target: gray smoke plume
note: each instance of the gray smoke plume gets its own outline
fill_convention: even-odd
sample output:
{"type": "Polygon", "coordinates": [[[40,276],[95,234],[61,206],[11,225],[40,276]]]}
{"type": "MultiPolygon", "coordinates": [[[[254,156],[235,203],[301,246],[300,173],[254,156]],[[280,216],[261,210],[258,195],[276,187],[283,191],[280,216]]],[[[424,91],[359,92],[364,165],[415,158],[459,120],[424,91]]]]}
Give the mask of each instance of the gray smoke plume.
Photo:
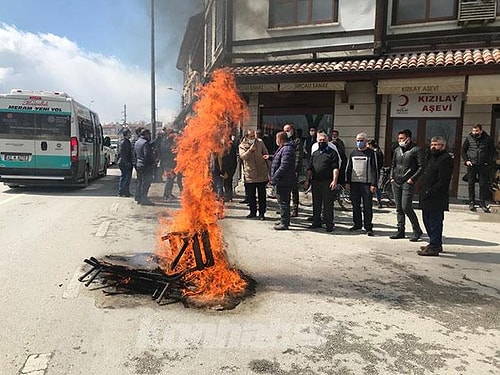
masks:
{"type": "MultiPolygon", "coordinates": [[[[165,77],[182,77],[180,71],[176,69],[176,65],[177,59],[184,34],[189,18],[195,15],[204,9],[204,0],[155,0],[155,20],[156,70],[159,76],[165,77]]],[[[182,81],[178,78],[176,83],[180,85],[182,81]]],[[[148,1],[148,8],[150,11],[150,1],[148,1]]]]}

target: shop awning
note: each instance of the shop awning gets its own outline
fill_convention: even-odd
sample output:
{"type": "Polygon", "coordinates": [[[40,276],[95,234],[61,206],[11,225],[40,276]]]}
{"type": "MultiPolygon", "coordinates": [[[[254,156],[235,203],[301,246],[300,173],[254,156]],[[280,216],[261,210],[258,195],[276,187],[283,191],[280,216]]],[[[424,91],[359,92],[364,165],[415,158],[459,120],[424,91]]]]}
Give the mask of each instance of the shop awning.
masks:
{"type": "Polygon", "coordinates": [[[380,80],[378,84],[377,94],[408,94],[431,93],[453,93],[464,92],[465,88],[465,77],[433,77],[385,80],[380,80]]]}
{"type": "Polygon", "coordinates": [[[466,100],[468,104],[500,104],[500,75],[477,75],[469,76],[467,95],[466,100]]]}

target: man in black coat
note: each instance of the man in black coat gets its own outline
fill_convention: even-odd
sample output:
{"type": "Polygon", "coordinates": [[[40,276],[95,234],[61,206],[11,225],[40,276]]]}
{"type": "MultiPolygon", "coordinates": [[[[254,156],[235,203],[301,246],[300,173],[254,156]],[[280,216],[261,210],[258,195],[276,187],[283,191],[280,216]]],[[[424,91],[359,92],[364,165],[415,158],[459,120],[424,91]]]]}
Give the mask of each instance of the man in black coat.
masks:
{"type": "Polygon", "coordinates": [[[496,152],[493,140],[486,132],[482,130],[482,126],[478,124],[473,127],[471,132],[466,138],[462,146],[462,158],[467,168],[467,172],[469,196],[469,209],[475,212],[475,186],[477,175],[479,182],[479,190],[480,200],[479,204],[485,213],[491,212],[485,203],[489,193],[489,177],[491,168],[494,162],[496,152]]]}
{"type": "Polygon", "coordinates": [[[430,155],[425,169],[421,179],[420,204],[422,211],[423,222],[429,237],[429,244],[421,247],[417,254],[423,256],[437,256],[442,250],[442,238],[444,215],[444,211],[449,210],[449,188],[452,174],[453,164],[453,160],[446,148],[446,140],[440,136],[436,136],[431,139],[430,148],[430,155]]]}
{"type": "Polygon", "coordinates": [[[118,166],[119,166],[121,173],[119,184],[118,193],[120,197],[131,197],[130,187],[133,165],[133,153],[132,146],[130,140],[131,136],[131,132],[128,128],[123,131],[123,139],[120,144],[119,151],[120,149],[120,154],[118,166]]]}
{"type": "Polygon", "coordinates": [[[327,232],[332,232],[334,227],[334,192],[337,186],[339,174],[339,160],[338,153],[328,146],[328,137],[326,133],[320,132],[317,136],[317,141],[318,149],[312,153],[307,171],[307,175],[305,187],[307,189],[310,181],[312,188],[313,212],[313,222],[309,228],[318,228],[322,227],[321,220],[322,215],[325,222],[327,232]]]}

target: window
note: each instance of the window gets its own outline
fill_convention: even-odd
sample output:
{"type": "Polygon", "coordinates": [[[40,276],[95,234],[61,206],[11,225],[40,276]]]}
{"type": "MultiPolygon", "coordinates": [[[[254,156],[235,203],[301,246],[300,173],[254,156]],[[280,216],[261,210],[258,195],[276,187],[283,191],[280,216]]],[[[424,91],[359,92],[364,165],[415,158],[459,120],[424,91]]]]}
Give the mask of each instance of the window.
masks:
{"type": "Polygon", "coordinates": [[[393,24],[399,24],[448,20],[456,19],[458,0],[394,0],[393,5],[393,24]]]}
{"type": "Polygon", "coordinates": [[[0,112],[0,138],[14,138],[33,137],[35,132],[35,125],[34,114],[28,113],[0,112]]]}
{"type": "Polygon", "coordinates": [[[270,5],[270,27],[276,27],[293,26],[302,25],[328,23],[335,22],[338,20],[338,0],[271,0],[270,5]]]}
{"type": "Polygon", "coordinates": [[[44,114],[42,115],[36,115],[37,136],[39,139],[62,140],[69,140],[70,136],[70,115],[60,115],[44,114]]]}

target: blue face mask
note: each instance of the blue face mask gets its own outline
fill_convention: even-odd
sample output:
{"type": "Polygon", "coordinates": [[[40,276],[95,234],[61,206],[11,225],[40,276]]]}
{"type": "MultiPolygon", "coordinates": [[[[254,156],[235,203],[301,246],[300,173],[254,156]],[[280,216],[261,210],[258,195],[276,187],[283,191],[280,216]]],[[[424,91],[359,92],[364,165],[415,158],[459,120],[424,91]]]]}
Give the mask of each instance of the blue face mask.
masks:
{"type": "Polygon", "coordinates": [[[360,149],[361,149],[365,148],[366,144],[366,142],[364,141],[356,141],[356,146],[360,149]]]}

